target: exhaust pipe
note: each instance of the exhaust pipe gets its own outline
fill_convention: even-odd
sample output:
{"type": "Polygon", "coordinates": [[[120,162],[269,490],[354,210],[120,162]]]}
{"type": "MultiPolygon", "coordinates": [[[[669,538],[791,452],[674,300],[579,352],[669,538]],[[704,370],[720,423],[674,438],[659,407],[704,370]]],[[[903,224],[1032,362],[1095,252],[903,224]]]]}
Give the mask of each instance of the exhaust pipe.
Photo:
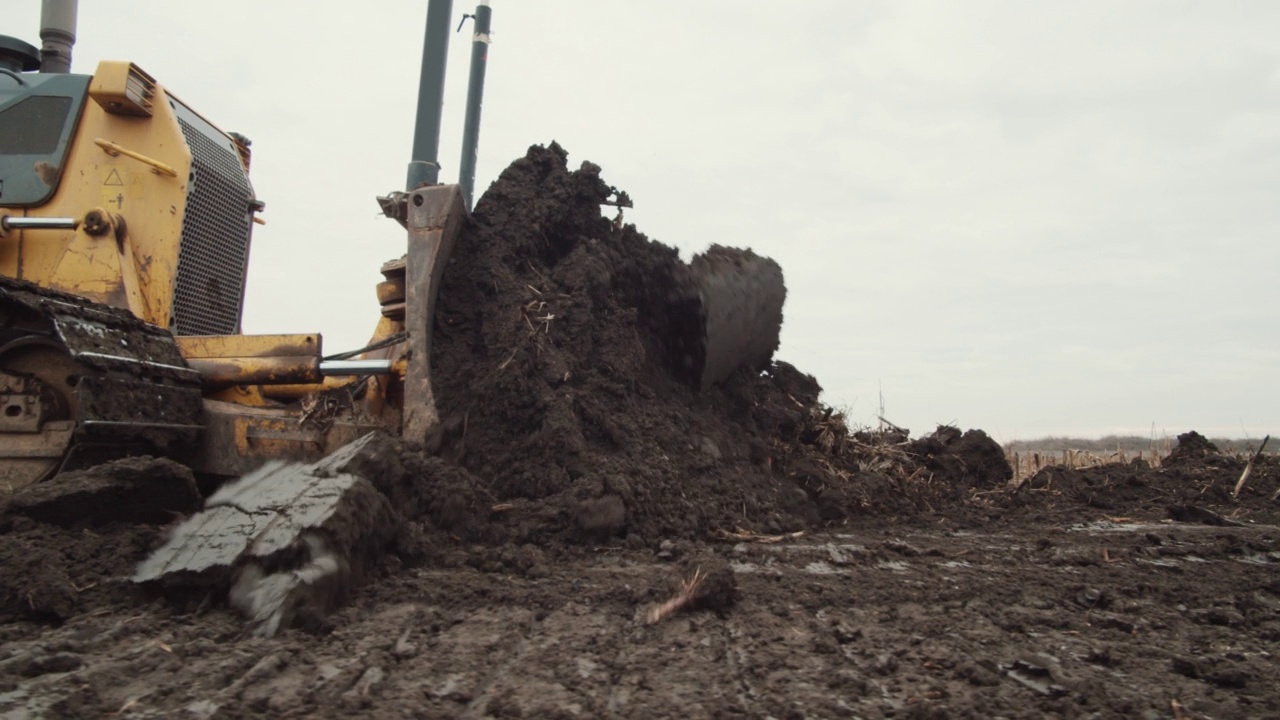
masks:
{"type": "Polygon", "coordinates": [[[40,73],[65,73],[71,72],[72,50],[76,37],[78,0],[43,0],[42,7],[40,36],[42,41],[40,73]]]}

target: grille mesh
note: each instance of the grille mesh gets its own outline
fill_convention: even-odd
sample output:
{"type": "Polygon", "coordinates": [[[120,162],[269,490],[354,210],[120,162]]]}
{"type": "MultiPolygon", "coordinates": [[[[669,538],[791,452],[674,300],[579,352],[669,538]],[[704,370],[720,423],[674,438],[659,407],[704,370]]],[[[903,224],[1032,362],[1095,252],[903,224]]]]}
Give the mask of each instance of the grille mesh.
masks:
{"type": "Polygon", "coordinates": [[[211,138],[209,133],[216,132],[197,116],[177,104],[179,123],[192,153],[193,165],[182,231],[171,328],[178,335],[207,334],[233,334],[239,332],[252,222],[250,208],[253,192],[235,150],[220,133],[211,138]]]}

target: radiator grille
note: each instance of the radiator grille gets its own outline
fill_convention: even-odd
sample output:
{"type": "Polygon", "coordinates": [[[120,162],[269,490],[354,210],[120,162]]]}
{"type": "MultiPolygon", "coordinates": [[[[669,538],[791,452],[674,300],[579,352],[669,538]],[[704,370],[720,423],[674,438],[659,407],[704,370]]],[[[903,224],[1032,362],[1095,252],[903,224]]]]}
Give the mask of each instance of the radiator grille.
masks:
{"type": "Polygon", "coordinates": [[[173,101],[180,125],[193,157],[193,164],[181,237],[171,328],[178,335],[207,334],[233,334],[239,332],[252,226],[251,204],[253,191],[234,146],[229,139],[179,102],[173,101]]]}

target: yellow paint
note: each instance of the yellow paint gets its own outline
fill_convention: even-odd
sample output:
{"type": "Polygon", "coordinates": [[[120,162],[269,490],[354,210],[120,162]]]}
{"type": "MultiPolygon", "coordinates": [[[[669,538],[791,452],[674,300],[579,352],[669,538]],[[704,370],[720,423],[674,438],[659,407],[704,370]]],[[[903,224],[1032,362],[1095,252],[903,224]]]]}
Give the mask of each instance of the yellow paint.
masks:
{"type": "Polygon", "coordinates": [[[257,386],[234,386],[206,394],[207,399],[254,407],[269,407],[275,404],[265,398],[257,386]]]}
{"type": "Polygon", "coordinates": [[[70,147],[58,190],[45,205],[22,212],[26,217],[82,217],[97,207],[124,219],[126,231],[119,239],[112,232],[95,238],[82,230],[13,230],[0,239],[0,273],[127,310],[160,327],[169,327],[182,225],[192,158],[164,88],[153,81],[150,87],[138,80],[149,77],[128,63],[103,62],[94,76],[79,126],[70,147]],[[132,156],[107,154],[93,140],[100,139],[169,168],[175,176],[159,174],[132,156]]]}
{"type": "MultiPolygon", "coordinates": [[[[97,68],[54,195],[41,207],[10,211],[19,216],[83,218],[94,209],[107,215],[114,231],[92,237],[81,226],[74,230],[14,230],[0,235],[0,275],[18,278],[129,311],[153,325],[169,328],[192,158],[165,88],[130,63],[103,62],[97,68]]],[[[352,385],[355,378],[319,378],[320,334],[178,337],[179,350],[194,365],[212,365],[227,378],[250,376],[287,384],[274,387],[245,384],[207,389],[206,450],[212,448],[221,457],[234,453],[246,458],[287,457],[319,449],[339,431],[302,430],[297,415],[271,407],[273,397],[292,399],[313,392],[352,385]]],[[[404,344],[367,354],[394,360],[394,375],[369,378],[365,399],[369,419],[393,431],[400,425],[403,406],[404,344]]],[[[380,318],[372,340],[381,340],[404,330],[403,318],[380,318]]]]}
{"type": "Polygon", "coordinates": [[[99,64],[88,90],[90,97],[107,113],[148,117],[154,114],[157,84],[153,78],[132,63],[117,61],[104,61],[99,64]]]}
{"type": "Polygon", "coordinates": [[[317,333],[311,334],[265,335],[187,336],[181,336],[176,338],[180,350],[185,358],[254,358],[313,356],[318,359],[322,351],[322,337],[317,333]]]}
{"type": "Polygon", "coordinates": [[[278,384],[319,383],[323,381],[320,371],[320,360],[318,356],[277,356],[265,357],[187,358],[191,368],[199,372],[206,387],[220,387],[255,384],[267,385],[278,384]]]}
{"type": "Polygon", "coordinates": [[[175,178],[177,174],[173,168],[164,163],[101,138],[95,138],[94,143],[110,156],[124,156],[137,161],[152,168],[153,172],[175,178]]]}

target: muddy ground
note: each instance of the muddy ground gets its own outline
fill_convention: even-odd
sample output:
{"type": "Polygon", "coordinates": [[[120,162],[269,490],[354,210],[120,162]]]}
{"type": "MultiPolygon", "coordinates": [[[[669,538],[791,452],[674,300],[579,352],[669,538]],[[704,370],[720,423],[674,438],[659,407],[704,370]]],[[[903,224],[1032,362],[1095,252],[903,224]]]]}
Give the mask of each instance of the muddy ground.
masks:
{"type": "Polygon", "coordinates": [[[1200,462],[1180,469],[1115,466],[1038,477],[1020,490],[973,491],[953,508],[901,518],[863,519],[773,542],[676,540],[636,547],[618,540],[601,544],[495,547],[457,542],[432,562],[384,574],[317,631],[293,630],[271,640],[252,637],[241,619],[215,600],[188,608],[127,593],[56,623],[17,619],[0,626],[0,717],[850,717],[1280,718],[1280,688],[1274,680],[1280,643],[1280,529],[1269,495],[1280,482],[1280,468],[1271,460],[1239,503],[1224,499],[1239,472],[1200,462]],[[674,594],[695,569],[728,562],[737,584],[736,603],[718,608],[678,612],[654,625],[645,624],[646,611],[674,594]]]}
{"type": "Polygon", "coordinates": [[[366,476],[393,511],[391,526],[343,609],[263,639],[227,606],[226,588],[134,586],[132,570],[200,502],[198,478],[171,461],[131,458],[29,488],[0,506],[0,717],[1087,717],[1280,717],[1273,655],[1280,636],[1280,513],[1270,496],[1280,485],[1280,464],[1266,456],[1237,500],[1230,493],[1244,466],[1192,432],[1160,469],[1137,463],[1069,471],[1051,467],[1016,487],[1002,449],[980,430],[940,427],[915,437],[902,428],[856,429],[821,401],[818,380],[781,361],[748,367],[706,392],[699,389],[697,360],[706,354],[696,283],[676,252],[599,209],[621,197],[589,162],[571,171],[564,150],[552,144],[514,162],[485,194],[462,235],[441,290],[432,358],[445,429],[427,448],[386,440],[366,476]],[[686,591],[699,601],[650,623],[653,613],[686,591]]]}

